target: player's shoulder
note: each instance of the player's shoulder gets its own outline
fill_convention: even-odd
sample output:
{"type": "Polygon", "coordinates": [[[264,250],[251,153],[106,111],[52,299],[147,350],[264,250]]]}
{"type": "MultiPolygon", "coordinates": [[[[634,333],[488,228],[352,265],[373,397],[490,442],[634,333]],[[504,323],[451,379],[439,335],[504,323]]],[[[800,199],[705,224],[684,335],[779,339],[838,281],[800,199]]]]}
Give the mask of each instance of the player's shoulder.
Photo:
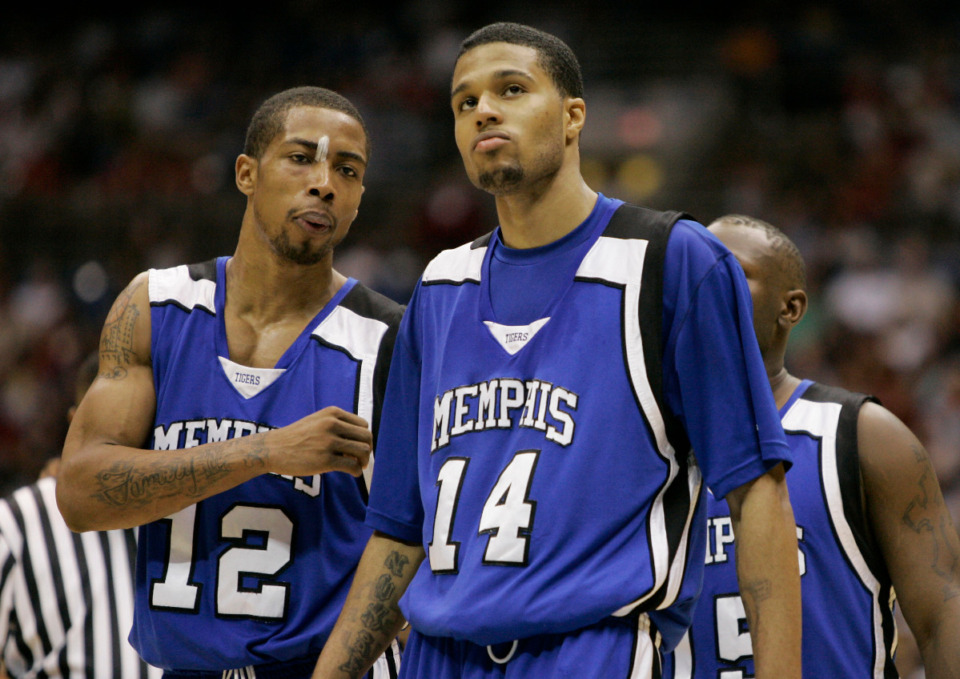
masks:
{"type": "Polygon", "coordinates": [[[343,299],[341,306],[363,317],[380,321],[392,327],[396,327],[399,323],[405,308],[402,304],[358,281],[343,299]]]}
{"type": "Polygon", "coordinates": [[[858,408],[867,402],[876,400],[871,395],[854,391],[838,386],[826,384],[819,382],[811,382],[799,397],[805,401],[819,403],[833,403],[858,408]]]}
{"type": "Polygon", "coordinates": [[[866,400],[858,412],[857,428],[861,451],[878,450],[891,447],[911,448],[920,447],[919,440],[909,427],[893,412],[875,400],[866,400]]]}
{"type": "Polygon", "coordinates": [[[686,219],[693,220],[692,216],[684,212],[672,210],[659,210],[622,201],[608,199],[601,195],[601,199],[610,211],[610,216],[604,229],[603,236],[609,238],[633,239],[638,238],[650,240],[667,239],[678,221],[686,219]]]}
{"type": "Polygon", "coordinates": [[[680,257],[687,257],[694,256],[706,261],[715,262],[733,255],[721,241],[700,222],[691,217],[685,217],[677,220],[671,229],[668,244],[668,254],[680,257]]]}
{"type": "Polygon", "coordinates": [[[466,243],[454,248],[444,250],[435,255],[428,263],[421,277],[422,284],[427,285],[446,283],[457,285],[467,282],[479,283],[483,261],[491,238],[495,232],[491,231],[470,242],[466,243]]]}
{"type": "Polygon", "coordinates": [[[148,295],[150,304],[154,306],[172,304],[185,309],[201,308],[213,314],[215,307],[216,273],[217,259],[212,259],[204,262],[185,264],[164,268],[153,268],[140,274],[148,283],[148,295]]]}

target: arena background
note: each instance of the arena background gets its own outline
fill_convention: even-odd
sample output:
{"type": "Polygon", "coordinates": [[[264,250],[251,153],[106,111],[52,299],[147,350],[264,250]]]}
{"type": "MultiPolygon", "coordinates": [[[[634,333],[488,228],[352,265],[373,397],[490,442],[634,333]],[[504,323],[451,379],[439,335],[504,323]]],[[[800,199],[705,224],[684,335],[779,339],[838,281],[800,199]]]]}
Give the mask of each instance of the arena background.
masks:
{"type": "Polygon", "coordinates": [[[960,4],[895,1],[699,3],[547,3],[525,0],[466,8],[467,3],[277,3],[209,8],[206,3],[149,3],[109,10],[91,4],[58,10],[6,10],[0,25],[0,487],[3,492],[34,479],[44,460],[59,453],[75,368],[97,345],[100,326],[113,298],[137,272],[146,269],[231,254],[244,204],[231,175],[249,116],[263,98],[290,85],[317,84],[341,91],[359,106],[372,133],[373,153],[359,218],[337,257],[337,268],[404,302],[429,256],[493,228],[493,200],[467,183],[453,140],[447,90],[458,42],[472,30],[496,19],[527,22],[560,35],[578,52],[585,75],[588,121],[582,144],[585,171],[593,189],[661,209],[684,209],[705,223],[727,212],[743,212],[777,224],[796,241],[808,263],[812,310],[796,332],[787,365],[794,373],[875,394],[918,433],[932,455],[956,520],[960,512],[960,4]]]}

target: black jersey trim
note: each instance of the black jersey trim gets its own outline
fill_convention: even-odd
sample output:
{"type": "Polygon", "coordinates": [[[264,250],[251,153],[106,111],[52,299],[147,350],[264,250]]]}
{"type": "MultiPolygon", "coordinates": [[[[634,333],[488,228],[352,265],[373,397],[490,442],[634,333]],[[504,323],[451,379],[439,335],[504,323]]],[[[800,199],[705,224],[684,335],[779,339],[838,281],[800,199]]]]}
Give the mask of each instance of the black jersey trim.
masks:
{"type": "Polygon", "coordinates": [[[854,537],[855,543],[868,567],[880,584],[877,601],[881,617],[880,622],[884,646],[884,679],[896,679],[899,675],[892,657],[896,632],[893,610],[890,604],[893,587],[886,564],[869,522],[859,459],[858,422],[860,409],[867,401],[879,403],[878,399],[872,396],[814,382],[800,398],[808,401],[820,403],[838,403],[841,407],[836,434],[836,465],[844,515],[854,537]]]}
{"type": "MultiPolygon", "coordinates": [[[[644,358],[644,367],[651,390],[664,422],[667,439],[674,450],[679,468],[678,473],[664,493],[663,498],[668,555],[668,564],[673,564],[687,529],[691,506],[689,486],[691,445],[681,422],[670,410],[663,395],[663,282],[667,244],[674,225],[678,220],[692,218],[685,213],[676,211],[662,212],[626,203],[615,211],[603,233],[604,237],[622,239],[640,239],[648,242],[641,275],[638,315],[644,358]]],[[[641,604],[642,610],[655,610],[663,604],[668,594],[669,571],[659,589],[641,604]]],[[[639,402],[638,409],[652,438],[653,429],[639,402]]],[[[648,541],[652,545],[651,526],[647,523],[648,541]]],[[[659,450],[656,440],[650,441],[654,449],[659,450]]],[[[625,337],[620,345],[626,350],[625,337]]]]}

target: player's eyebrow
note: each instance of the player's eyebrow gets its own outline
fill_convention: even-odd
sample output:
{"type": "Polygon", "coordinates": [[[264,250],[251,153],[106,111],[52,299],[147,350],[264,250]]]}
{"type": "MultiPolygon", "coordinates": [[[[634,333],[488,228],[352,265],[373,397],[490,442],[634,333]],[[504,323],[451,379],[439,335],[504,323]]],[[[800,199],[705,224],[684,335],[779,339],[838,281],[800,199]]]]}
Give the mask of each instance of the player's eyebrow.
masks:
{"type": "MultiPolygon", "coordinates": [[[[285,143],[302,146],[312,152],[312,156],[316,157],[319,147],[318,142],[300,138],[290,138],[285,143]]],[[[352,159],[366,166],[366,159],[360,154],[355,152],[344,150],[338,150],[335,155],[339,158],[352,159]]]]}
{"type": "MultiPolygon", "coordinates": [[[[502,69],[493,73],[493,78],[498,80],[510,77],[515,77],[519,76],[528,80],[532,80],[532,76],[529,72],[519,69],[502,69]]],[[[453,98],[462,91],[466,89],[471,85],[470,81],[463,81],[452,90],[450,96],[453,98]]]]}

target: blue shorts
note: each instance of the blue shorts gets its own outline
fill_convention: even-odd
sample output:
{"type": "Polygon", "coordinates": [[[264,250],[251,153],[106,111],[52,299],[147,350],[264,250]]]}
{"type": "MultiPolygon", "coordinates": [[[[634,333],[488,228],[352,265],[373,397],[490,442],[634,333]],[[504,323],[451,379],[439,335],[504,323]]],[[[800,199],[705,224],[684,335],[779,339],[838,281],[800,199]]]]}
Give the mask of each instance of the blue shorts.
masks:
{"type": "MultiPolygon", "coordinates": [[[[163,679],[311,679],[319,654],[287,661],[255,665],[237,669],[230,669],[219,672],[203,671],[186,671],[166,670],[163,675],[163,679]]],[[[372,668],[362,679],[397,679],[400,651],[398,644],[395,640],[384,654],[380,656],[372,668]]]]}
{"type": "Polygon", "coordinates": [[[400,679],[657,679],[662,675],[658,633],[646,614],[635,614],[623,618],[609,617],[595,624],[569,633],[541,635],[492,646],[482,646],[470,642],[422,635],[413,630],[404,649],[400,669],[400,679]]]}

